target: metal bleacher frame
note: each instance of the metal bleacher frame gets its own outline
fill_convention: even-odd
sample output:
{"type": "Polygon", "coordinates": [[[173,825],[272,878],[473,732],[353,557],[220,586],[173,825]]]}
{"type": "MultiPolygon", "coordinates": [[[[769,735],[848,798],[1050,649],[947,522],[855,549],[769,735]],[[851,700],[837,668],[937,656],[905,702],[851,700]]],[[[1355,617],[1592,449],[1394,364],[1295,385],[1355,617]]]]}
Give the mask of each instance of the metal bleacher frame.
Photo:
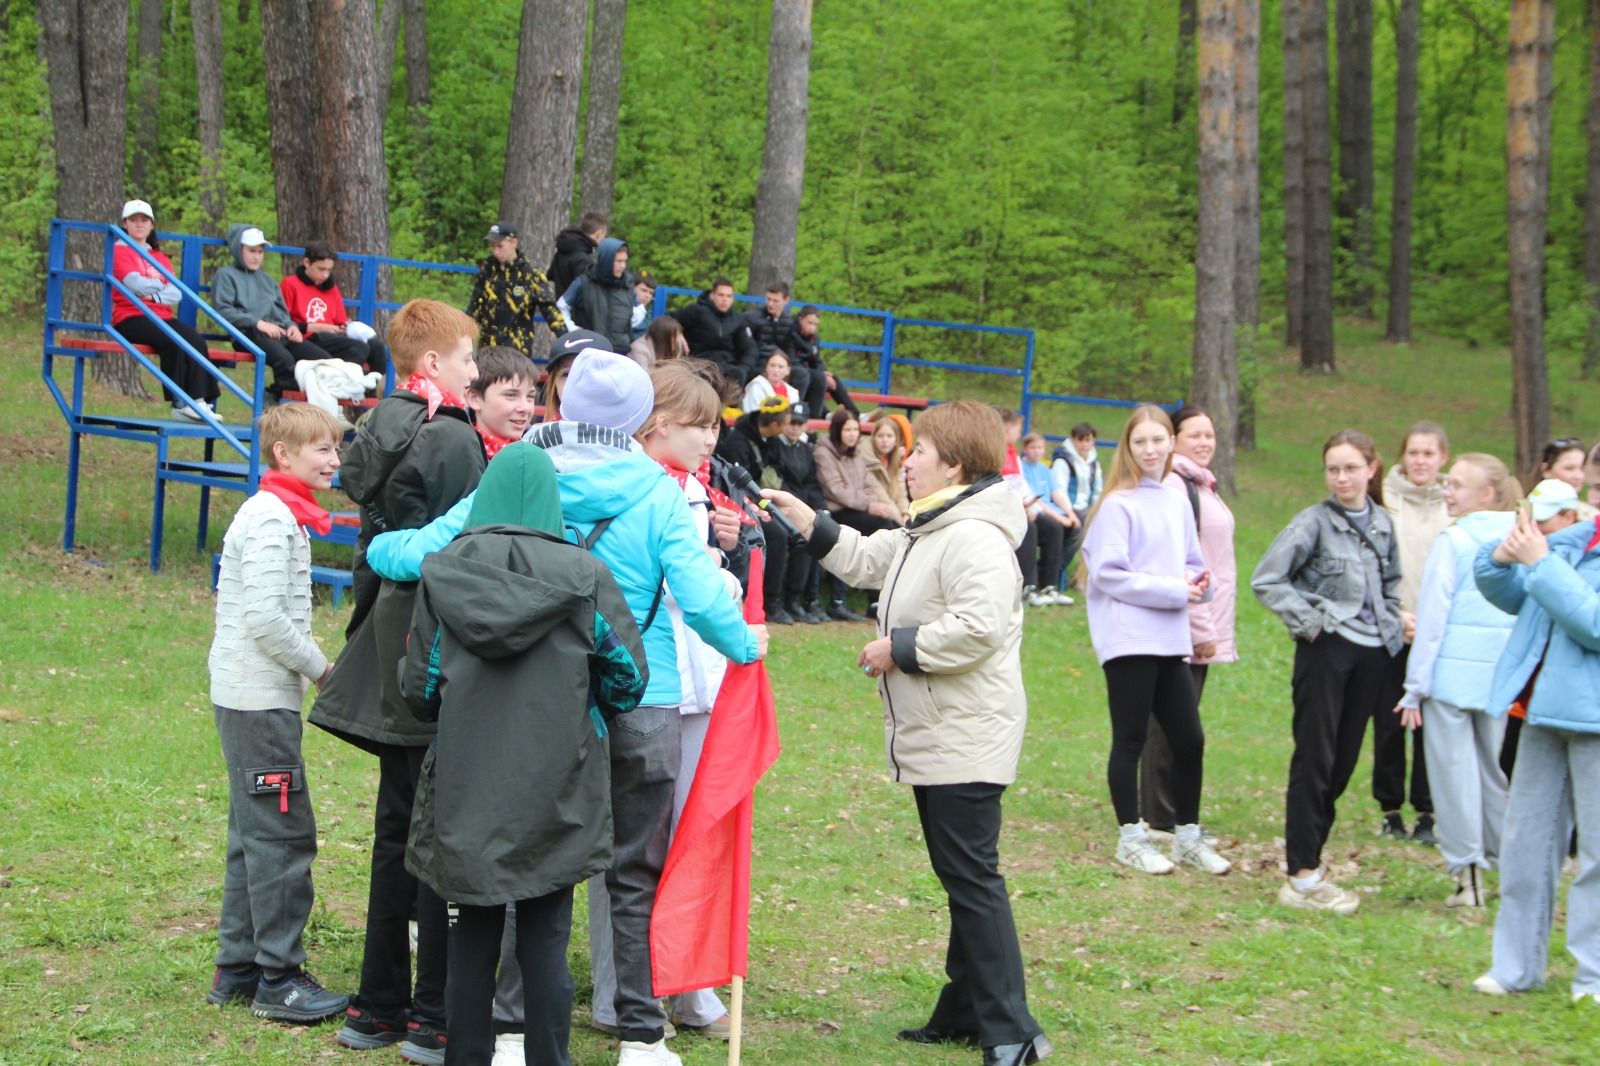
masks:
{"type": "MultiPolygon", "coordinates": [[[[200,487],[196,551],[206,551],[211,489],[255,492],[262,464],[253,426],[265,402],[265,364],[260,348],[209,308],[204,296],[210,290],[201,277],[206,249],[227,246],[222,238],[162,232],[156,235],[167,251],[176,250],[177,273],[168,272],[139,248],[119,225],[58,219],[51,220],[41,373],[45,384],[67,423],[70,435],[63,537],[64,551],[74,551],[83,437],[96,436],[146,443],[156,447],[149,566],[160,570],[167,482],[179,482],[200,487]],[[223,392],[250,408],[244,424],[223,421],[177,389],[153,356],[140,351],[110,328],[111,293],[115,291],[145,307],[112,272],[112,254],[118,243],[126,243],[178,287],[183,297],[175,317],[195,327],[202,313],[220,327],[219,338],[235,351],[217,355],[254,366],[252,388],[245,390],[164,325],[165,332],[220,382],[223,392]],[[199,415],[199,420],[95,413],[86,409],[86,366],[100,351],[122,350],[199,415]],[[103,294],[98,322],[64,318],[64,290],[69,283],[100,285],[103,294]],[[75,233],[98,236],[103,245],[100,271],[68,266],[68,236],[75,233]],[[174,456],[173,441],[203,441],[202,458],[174,456]],[[57,362],[71,360],[71,383],[57,381],[57,362]],[[219,441],[225,448],[223,459],[215,451],[219,441]]],[[[924,368],[1013,379],[1020,383],[1020,413],[1028,424],[1039,402],[1130,408],[1137,402],[1032,391],[1036,355],[1034,330],[897,316],[882,310],[816,303],[820,311],[878,322],[876,345],[823,340],[822,348],[877,356],[876,378],[845,380],[866,401],[918,410],[941,400],[893,394],[896,368],[924,368]],[[1026,354],[1021,368],[901,355],[898,351],[903,329],[985,333],[1023,339],[1026,354]]],[[[380,312],[400,308],[401,302],[379,299],[379,273],[386,267],[465,275],[476,275],[477,266],[340,252],[340,260],[360,269],[355,299],[345,299],[352,318],[372,323],[380,312]]],[[[338,515],[326,542],[353,545],[358,530],[348,515],[338,515]]],[[[697,297],[700,290],[662,285],[656,290],[652,313],[664,314],[670,297],[697,297]]],[[[349,583],[349,572],[317,566],[316,579],[334,589],[335,602],[349,583]]],[[[301,247],[273,245],[272,252],[289,255],[304,253],[301,247]]],[[[761,305],[762,296],[739,294],[738,303],[761,305]]],[[[385,394],[394,387],[392,363],[385,380],[385,394]]],[[[790,300],[792,310],[806,301],[790,300]]]]}

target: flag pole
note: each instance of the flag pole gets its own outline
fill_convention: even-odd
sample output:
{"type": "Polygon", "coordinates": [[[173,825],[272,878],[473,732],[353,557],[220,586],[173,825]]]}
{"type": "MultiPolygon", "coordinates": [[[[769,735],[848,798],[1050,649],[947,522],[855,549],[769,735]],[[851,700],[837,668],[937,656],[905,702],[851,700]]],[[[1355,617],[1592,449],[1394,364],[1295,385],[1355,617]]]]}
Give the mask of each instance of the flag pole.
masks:
{"type": "Polygon", "coordinates": [[[730,1014],[729,1066],[740,1066],[742,1036],[743,992],[744,978],[735,974],[732,978],[732,990],[730,1014]]]}

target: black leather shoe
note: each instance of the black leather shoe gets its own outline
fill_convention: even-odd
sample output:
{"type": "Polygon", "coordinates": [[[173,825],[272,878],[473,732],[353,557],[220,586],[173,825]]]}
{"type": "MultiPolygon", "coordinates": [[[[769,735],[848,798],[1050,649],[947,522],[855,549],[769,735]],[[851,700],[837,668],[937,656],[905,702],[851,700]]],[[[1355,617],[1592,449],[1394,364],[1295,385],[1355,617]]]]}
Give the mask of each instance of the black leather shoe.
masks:
{"type": "Polygon", "coordinates": [[[1053,1050],[1051,1043],[1042,1033],[1023,1043],[998,1046],[984,1049],[983,1066],[1024,1066],[1038,1062],[1051,1054],[1053,1050]]]}
{"type": "Polygon", "coordinates": [[[971,1032],[949,1031],[936,1028],[930,1025],[921,1027],[900,1030],[897,1034],[897,1039],[904,1041],[927,1045],[938,1045],[953,1044],[971,1047],[979,1047],[978,1034],[971,1032]]]}

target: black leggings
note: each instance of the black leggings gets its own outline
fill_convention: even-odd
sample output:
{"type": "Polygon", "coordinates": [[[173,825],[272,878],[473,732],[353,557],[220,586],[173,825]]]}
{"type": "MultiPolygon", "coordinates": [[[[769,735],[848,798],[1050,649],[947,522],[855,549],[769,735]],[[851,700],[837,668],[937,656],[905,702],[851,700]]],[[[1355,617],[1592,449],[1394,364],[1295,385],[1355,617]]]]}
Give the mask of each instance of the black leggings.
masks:
{"type": "Polygon", "coordinates": [[[1058,586],[1062,569],[1062,561],[1065,527],[1047,514],[1041,514],[1031,520],[1024,540],[1017,551],[1024,586],[1052,590],[1058,586]]]}
{"type": "Polygon", "coordinates": [[[1203,775],[1204,736],[1199,717],[1193,677],[1183,656],[1130,655],[1114,658],[1104,663],[1112,731],[1112,739],[1107,769],[1108,784],[1119,825],[1139,822],[1138,769],[1151,717],[1158,722],[1173,753],[1171,780],[1175,825],[1197,824],[1203,775]]]}
{"type": "MultiPolygon", "coordinates": [[[[566,1063],[574,985],[565,959],[571,932],[573,892],[569,886],[542,897],[517,901],[515,952],[523,979],[524,1056],[531,1063],[566,1063]]],[[[466,1066],[490,1066],[495,1053],[492,1014],[506,906],[453,905],[446,997],[449,1035],[449,1062],[466,1066]]]]}
{"type": "MultiPolygon", "coordinates": [[[[158,325],[142,313],[112,326],[118,333],[131,343],[149,346],[156,352],[162,372],[186,395],[194,399],[214,402],[220,394],[220,384],[205,367],[188,355],[181,346],[172,341],[158,325]]],[[[192,326],[175,318],[166,320],[168,326],[204,357],[207,350],[207,343],[192,326]]],[[[179,402],[172,390],[163,385],[163,395],[169,403],[179,402]]]]}

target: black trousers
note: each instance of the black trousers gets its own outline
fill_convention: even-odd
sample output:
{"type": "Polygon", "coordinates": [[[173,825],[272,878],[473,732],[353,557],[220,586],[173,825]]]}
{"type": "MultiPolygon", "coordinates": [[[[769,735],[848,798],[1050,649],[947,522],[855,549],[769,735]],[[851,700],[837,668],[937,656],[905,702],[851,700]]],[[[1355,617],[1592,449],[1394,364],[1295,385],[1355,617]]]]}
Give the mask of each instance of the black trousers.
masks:
{"type": "MultiPolygon", "coordinates": [[[[316,345],[307,341],[291,342],[285,337],[278,339],[268,337],[252,326],[239,331],[260,347],[272,374],[271,384],[278,389],[297,389],[294,371],[295,363],[301,360],[326,358],[326,353],[316,345]]],[[[237,351],[245,350],[243,345],[234,342],[232,346],[237,351]]]]}
{"type": "Polygon", "coordinates": [[[369,898],[359,990],[355,1001],[376,1017],[393,1023],[410,1017],[442,1026],[445,1020],[445,992],[447,957],[447,923],[445,902],[426,885],[416,880],[405,868],[405,854],[417,784],[427,748],[381,745],[378,751],[380,776],[375,808],[369,898]],[[414,912],[419,925],[415,989],[413,993],[408,925],[414,912]]]}
{"type": "Polygon", "coordinates": [[[313,357],[334,357],[363,366],[369,371],[384,373],[389,365],[386,347],[375,338],[367,342],[359,341],[344,334],[319,332],[307,335],[308,343],[322,349],[322,353],[315,353],[313,357]]]}
{"type": "MultiPolygon", "coordinates": [[[[1150,828],[1170,832],[1177,823],[1174,810],[1171,778],[1173,762],[1172,752],[1158,721],[1152,716],[1140,764],[1140,811],[1150,828]]],[[[1194,682],[1197,706],[1202,698],[1208,671],[1208,665],[1191,663],[1189,669],[1194,682]]]]}
{"type": "Polygon", "coordinates": [[[1028,530],[1017,552],[1024,587],[1051,589],[1058,587],[1061,572],[1065,527],[1050,517],[1042,514],[1030,520],[1028,530]]]}
{"type": "Polygon", "coordinates": [[[817,601],[821,571],[819,563],[804,550],[790,550],[783,588],[783,602],[803,605],[817,601]]]}
{"type": "MultiPolygon", "coordinates": [[[[130,343],[150,346],[157,355],[161,369],[186,395],[194,399],[214,402],[220,394],[220,384],[202,365],[193,359],[178,345],[169,339],[156,323],[140,313],[112,327],[130,343]]],[[[207,350],[207,343],[192,326],[174,318],[166,323],[202,356],[207,350]]],[[[171,389],[163,385],[163,396],[170,403],[177,403],[177,398],[171,389]]]]}
{"type": "Polygon", "coordinates": [[[1020,1043],[1043,1032],[1027,1008],[1023,964],[1005,881],[998,869],[998,842],[1002,818],[1002,796],[1005,786],[985,782],[912,787],[932,867],[947,895],[951,929],[946,958],[947,984],[942,988],[928,1026],[954,1033],[975,1034],[983,1047],[1020,1043]]]}
{"type": "MultiPolygon", "coordinates": [[[[573,892],[570,886],[542,897],[516,901],[515,952],[522,976],[524,1051],[525,1061],[543,1066],[567,1066],[574,983],[565,961],[571,930],[573,892]]],[[[506,906],[452,905],[447,990],[449,1033],[447,1060],[453,1066],[490,1066],[494,1056],[495,1035],[491,1018],[506,906]]]]}
{"type": "Polygon", "coordinates": [[[1107,660],[1102,667],[1106,677],[1112,736],[1107,766],[1108,784],[1118,823],[1126,826],[1140,821],[1137,776],[1151,718],[1160,724],[1173,753],[1171,779],[1175,824],[1197,823],[1203,777],[1204,740],[1192,676],[1182,656],[1128,655],[1107,660]]]}
{"type": "Polygon", "coordinates": [[[859,410],[844,384],[836,377],[835,388],[827,389],[827,372],[822,368],[810,368],[795,362],[791,364],[789,383],[796,389],[807,408],[809,417],[822,417],[824,397],[831,396],[837,404],[859,415],[859,410]]]}
{"type": "MultiPolygon", "coordinates": [[[[866,537],[881,530],[898,528],[898,524],[867,512],[853,509],[842,509],[829,512],[838,524],[854,529],[866,537]]],[[[830,601],[842,604],[848,589],[844,582],[832,574],[828,574],[827,579],[830,591],[830,601]]],[[[877,601],[877,590],[871,590],[869,597],[872,603],[877,601]]]]}
{"type": "Polygon", "coordinates": [[[1402,696],[1410,646],[1406,645],[1392,660],[1385,689],[1373,711],[1373,754],[1372,795],[1384,812],[1400,810],[1406,801],[1407,733],[1411,734],[1411,776],[1409,798],[1412,807],[1418,814],[1434,812],[1427,774],[1423,729],[1406,730],[1393,710],[1402,696]]]}
{"type": "Polygon", "coordinates": [[[1335,817],[1335,804],[1345,789],[1359,759],[1369,717],[1386,690],[1391,658],[1385,649],[1360,646],[1334,634],[1324,634],[1313,641],[1297,641],[1292,676],[1294,750],[1291,759],[1286,797],[1285,837],[1288,872],[1317,869],[1335,817]]]}

